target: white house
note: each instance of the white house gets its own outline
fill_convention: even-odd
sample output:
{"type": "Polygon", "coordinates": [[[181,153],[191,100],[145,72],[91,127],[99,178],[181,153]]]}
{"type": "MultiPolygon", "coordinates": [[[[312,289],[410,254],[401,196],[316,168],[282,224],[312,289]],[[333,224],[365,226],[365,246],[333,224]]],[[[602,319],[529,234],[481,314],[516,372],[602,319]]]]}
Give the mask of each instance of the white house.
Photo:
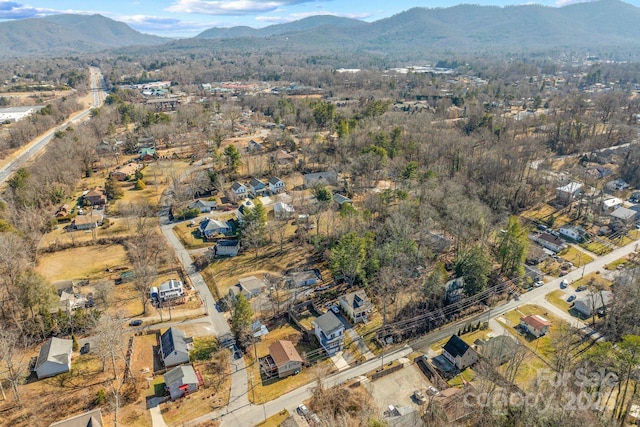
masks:
{"type": "Polygon", "coordinates": [[[612,212],[623,204],[622,200],[616,197],[612,197],[614,198],[609,198],[604,200],[602,203],[602,211],[605,212],[612,212]]]}
{"type": "Polygon", "coordinates": [[[240,245],[238,240],[218,240],[214,246],[215,256],[230,256],[230,257],[238,255],[240,245]]]}
{"type": "Polygon", "coordinates": [[[169,392],[171,399],[174,400],[181,397],[187,393],[192,393],[198,390],[198,387],[202,382],[191,365],[184,365],[182,366],[178,366],[170,370],[164,374],[165,387],[169,392]]]}
{"type": "Polygon", "coordinates": [[[320,279],[319,274],[316,270],[304,270],[306,271],[295,272],[291,273],[290,279],[292,284],[295,286],[308,286],[315,285],[318,281],[320,279]]]}
{"type": "Polygon", "coordinates": [[[582,187],[582,184],[575,182],[571,182],[563,186],[556,188],[556,194],[558,201],[567,204],[571,202],[576,199],[580,192],[582,187]]]}
{"type": "Polygon", "coordinates": [[[229,290],[236,296],[240,293],[243,293],[247,299],[250,299],[257,296],[262,293],[266,286],[265,282],[259,279],[255,276],[247,276],[249,277],[240,278],[237,284],[229,290]]]}
{"type": "Polygon", "coordinates": [[[170,279],[170,280],[161,284],[158,288],[158,296],[161,301],[166,301],[183,297],[185,293],[184,290],[183,284],[181,281],[174,279],[170,279]]]}
{"type": "Polygon", "coordinates": [[[331,356],[344,349],[344,326],[334,313],[329,311],[312,321],[314,328],[314,332],[320,344],[326,351],[329,356],[331,356]]]}
{"type": "Polygon", "coordinates": [[[582,242],[585,232],[581,227],[577,227],[568,225],[569,226],[564,226],[559,229],[559,234],[567,238],[576,242],[582,242]]]}
{"type": "Polygon", "coordinates": [[[597,291],[595,292],[591,292],[584,296],[577,299],[574,303],[574,309],[584,317],[591,317],[595,311],[596,313],[611,302],[613,298],[613,293],[610,291],[597,291]]]}
{"type": "Polygon", "coordinates": [[[278,194],[285,191],[285,182],[280,179],[276,177],[271,177],[268,182],[269,184],[269,189],[272,194],[278,194]]]}
{"type": "Polygon", "coordinates": [[[460,370],[463,370],[472,365],[478,360],[478,353],[459,337],[457,335],[453,335],[443,347],[442,355],[460,370]]]}
{"type": "Polygon", "coordinates": [[[617,180],[610,181],[605,184],[605,189],[611,192],[617,191],[621,191],[626,189],[629,188],[629,184],[625,181],[621,179],[615,179],[617,180]]]}
{"type": "Polygon", "coordinates": [[[364,290],[353,291],[339,297],[339,304],[346,315],[350,318],[353,323],[363,322],[367,322],[367,314],[371,312],[373,307],[371,302],[364,291],[364,290]]]}
{"type": "Polygon", "coordinates": [[[68,339],[63,339],[52,337],[41,347],[34,369],[38,379],[52,377],[65,372],[69,372],[71,367],[72,344],[72,340],[68,339]]]}
{"type": "Polygon", "coordinates": [[[537,338],[545,335],[548,331],[550,326],[550,322],[545,318],[539,315],[530,315],[525,317],[521,317],[519,326],[526,332],[532,335],[537,338]]]}
{"type": "Polygon", "coordinates": [[[189,351],[191,350],[193,343],[192,337],[187,337],[183,331],[174,327],[171,327],[161,335],[160,344],[160,354],[166,368],[182,364],[189,363],[189,351]]]}
{"type": "Polygon", "coordinates": [[[282,202],[278,202],[273,206],[274,216],[278,219],[288,219],[292,217],[295,212],[295,210],[293,206],[289,204],[282,202]]]}
{"type": "Polygon", "coordinates": [[[196,200],[187,206],[190,210],[195,208],[199,209],[201,213],[208,213],[217,208],[217,202],[215,201],[203,200],[196,200]]]}
{"type": "Polygon", "coordinates": [[[546,233],[540,233],[536,234],[529,235],[529,238],[543,247],[557,253],[563,250],[566,246],[565,242],[557,236],[546,233]]]}
{"type": "Polygon", "coordinates": [[[231,189],[231,190],[234,200],[240,200],[245,198],[248,197],[248,191],[246,186],[236,181],[232,184],[231,189]]]}

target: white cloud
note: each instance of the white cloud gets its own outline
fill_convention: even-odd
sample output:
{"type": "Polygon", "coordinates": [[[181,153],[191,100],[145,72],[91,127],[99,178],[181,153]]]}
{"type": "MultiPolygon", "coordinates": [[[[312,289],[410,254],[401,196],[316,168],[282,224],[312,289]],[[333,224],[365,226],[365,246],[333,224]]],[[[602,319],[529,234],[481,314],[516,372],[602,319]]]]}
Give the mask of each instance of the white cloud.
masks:
{"type": "Polygon", "coordinates": [[[194,35],[217,24],[213,23],[208,23],[184,21],[175,18],[144,15],[132,15],[128,16],[119,16],[112,18],[125,23],[134,29],[141,32],[169,36],[184,36],[189,34],[194,35]]]}
{"type": "Polygon", "coordinates": [[[242,15],[271,12],[281,7],[305,3],[319,2],[327,0],[233,0],[229,1],[223,0],[178,0],[164,10],[171,12],[178,13],[205,14],[212,15],[242,15]]]}
{"type": "Polygon", "coordinates": [[[557,7],[561,7],[566,6],[572,4],[581,3],[585,3],[593,1],[591,0],[556,0],[555,5],[557,7]]]}

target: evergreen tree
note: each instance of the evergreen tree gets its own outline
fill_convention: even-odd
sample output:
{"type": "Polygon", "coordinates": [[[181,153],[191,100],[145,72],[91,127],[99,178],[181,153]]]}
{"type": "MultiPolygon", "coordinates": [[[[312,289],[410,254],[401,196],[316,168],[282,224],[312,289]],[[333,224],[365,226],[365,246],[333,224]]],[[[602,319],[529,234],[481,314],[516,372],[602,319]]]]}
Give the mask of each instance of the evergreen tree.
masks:
{"type": "Polygon", "coordinates": [[[231,323],[232,330],[237,340],[242,342],[250,333],[251,321],[253,316],[253,312],[249,303],[244,294],[240,293],[237,297],[233,312],[231,323]]]}

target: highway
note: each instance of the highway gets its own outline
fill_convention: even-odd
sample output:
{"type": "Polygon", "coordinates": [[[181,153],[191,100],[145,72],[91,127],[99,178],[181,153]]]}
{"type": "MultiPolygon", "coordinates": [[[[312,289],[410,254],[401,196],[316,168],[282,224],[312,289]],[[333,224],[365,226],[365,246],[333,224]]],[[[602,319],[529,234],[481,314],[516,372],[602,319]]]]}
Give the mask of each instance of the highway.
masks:
{"type": "Polygon", "coordinates": [[[53,138],[56,132],[64,130],[69,126],[83,122],[89,118],[91,110],[102,105],[106,96],[104,80],[102,75],[99,69],[95,67],[90,67],[90,81],[91,91],[93,99],[90,107],[86,109],[74,114],[62,124],[50,129],[20,149],[13,160],[4,166],[0,168],[0,183],[4,183],[14,172],[44,150],[47,145],[53,138]]]}

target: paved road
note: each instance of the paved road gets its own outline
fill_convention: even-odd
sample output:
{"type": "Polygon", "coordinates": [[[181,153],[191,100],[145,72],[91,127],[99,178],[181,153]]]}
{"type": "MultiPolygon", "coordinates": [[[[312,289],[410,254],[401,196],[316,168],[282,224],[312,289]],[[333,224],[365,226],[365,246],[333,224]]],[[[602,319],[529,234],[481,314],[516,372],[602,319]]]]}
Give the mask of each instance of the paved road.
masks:
{"type": "Polygon", "coordinates": [[[68,126],[82,122],[90,118],[91,109],[101,106],[104,99],[104,81],[99,69],[94,67],[90,67],[90,75],[91,89],[94,98],[91,106],[73,115],[60,125],[50,129],[43,134],[36,138],[20,150],[10,162],[0,168],[0,183],[4,182],[18,169],[31,159],[41,152],[53,138],[56,132],[66,129],[68,126]]]}
{"type": "MultiPolygon", "coordinates": [[[[253,426],[261,422],[266,418],[286,409],[291,413],[295,412],[296,407],[303,401],[311,397],[313,389],[317,384],[314,382],[287,393],[274,400],[262,405],[255,405],[251,404],[235,410],[220,409],[186,423],[187,426],[195,426],[204,421],[217,418],[222,421],[221,425],[227,427],[240,427],[253,426]]],[[[380,356],[360,364],[329,376],[324,381],[324,387],[332,387],[367,373],[379,367],[381,363],[380,356]]],[[[413,350],[410,346],[405,346],[384,356],[385,363],[395,360],[410,354],[413,350]]]]}
{"type": "MultiPolygon", "coordinates": [[[[230,328],[223,314],[216,309],[217,305],[215,300],[202,276],[197,270],[194,265],[191,257],[173,231],[176,224],[169,221],[167,216],[160,216],[161,231],[175,252],[178,258],[182,264],[192,284],[199,293],[206,311],[213,333],[218,336],[232,333],[230,328]]],[[[229,410],[234,410],[249,404],[248,395],[248,381],[247,370],[243,358],[231,360],[231,390],[229,404],[228,403],[229,410]]]]}

